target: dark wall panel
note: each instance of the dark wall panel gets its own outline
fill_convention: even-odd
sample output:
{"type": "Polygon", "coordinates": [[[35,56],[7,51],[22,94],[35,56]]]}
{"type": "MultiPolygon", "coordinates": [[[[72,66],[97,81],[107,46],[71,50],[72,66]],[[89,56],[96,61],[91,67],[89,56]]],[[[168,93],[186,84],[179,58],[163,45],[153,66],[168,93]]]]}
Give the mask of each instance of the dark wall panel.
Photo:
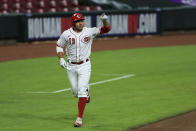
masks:
{"type": "Polygon", "coordinates": [[[19,24],[19,17],[15,15],[6,15],[4,16],[0,16],[0,39],[12,38],[16,38],[18,37],[19,27],[20,29],[19,24]]]}

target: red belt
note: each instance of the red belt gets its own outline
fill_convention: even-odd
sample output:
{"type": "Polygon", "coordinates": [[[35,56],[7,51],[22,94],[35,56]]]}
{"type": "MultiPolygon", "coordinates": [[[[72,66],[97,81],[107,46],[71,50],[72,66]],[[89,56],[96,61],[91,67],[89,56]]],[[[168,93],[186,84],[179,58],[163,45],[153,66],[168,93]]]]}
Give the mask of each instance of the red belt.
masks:
{"type": "MultiPolygon", "coordinates": [[[[71,64],[75,64],[79,65],[84,63],[85,61],[81,61],[79,62],[71,62],[71,64]]],[[[86,63],[87,62],[90,60],[88,59],[86,59],[86,63]]]]}

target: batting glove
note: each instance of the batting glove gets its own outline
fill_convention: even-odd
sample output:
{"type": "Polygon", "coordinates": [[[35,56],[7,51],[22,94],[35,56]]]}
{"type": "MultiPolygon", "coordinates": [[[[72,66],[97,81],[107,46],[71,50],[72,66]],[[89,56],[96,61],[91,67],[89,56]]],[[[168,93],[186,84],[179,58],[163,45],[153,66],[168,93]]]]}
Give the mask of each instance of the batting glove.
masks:
{"type": "Polygon", "coordinates": [[[61,67],[66,69],[67,67],[66,60],[65,62],[64,58],[60,58],[60,65],[61,67]]]}
{"type": "Polygon", "coordinates": [[[108,19],[108,17],[104,12],[100,17],[101,20],[103,21],[108,19]]]}

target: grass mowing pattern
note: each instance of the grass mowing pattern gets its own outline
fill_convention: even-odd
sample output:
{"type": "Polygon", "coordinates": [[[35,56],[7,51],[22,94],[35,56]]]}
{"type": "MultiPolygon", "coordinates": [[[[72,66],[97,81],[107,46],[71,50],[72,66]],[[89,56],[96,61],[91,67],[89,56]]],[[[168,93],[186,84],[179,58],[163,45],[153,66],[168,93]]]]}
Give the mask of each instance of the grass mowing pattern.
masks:
{"type": "MultiPolygon", "coordinates": [[[[92,70],[91,83],[121,76],[124,74],[136,74],[136,76],[129,78],[93,86],[91,88],[91,103],[87,105],[84,116],[83,126],[79,131],[114,131],[125,130],[130,127],[135,127],[179,114],[185,112],[196,109],[196,80],[196,46],[177,46],[169,47],[149,48],[98,52],[92,53],[91,61],[92,65],[92,70]]],[[[0,63],[0,130],[5,131],[72,131],[79,130],[72,127],[77,115],[77,99],[73,98],[71,91],[54,94],[31,94],[26,92],[33,91],[44,91],[49,92],[69,88],[69,80],[68,82],[66,71],[60,68],[57,57],[50,57],[46,58],[32,59],[27,60],[13,61],[0,63]]]]}

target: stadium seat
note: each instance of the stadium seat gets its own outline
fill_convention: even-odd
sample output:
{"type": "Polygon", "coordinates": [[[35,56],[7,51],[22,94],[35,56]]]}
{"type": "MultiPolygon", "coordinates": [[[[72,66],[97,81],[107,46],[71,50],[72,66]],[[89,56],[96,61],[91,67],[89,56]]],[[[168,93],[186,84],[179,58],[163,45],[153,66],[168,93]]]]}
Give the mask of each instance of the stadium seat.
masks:
{"type": "Polygon", "coordinates": [[[23,9],[24,13],[33,13],[34,11],[34,6],[32,1],[30,0],[24,3],[23,4],[23,9]]]}
{"type": "Polygon", "coordinates": [[[1,5],[0,12],[4,14],[10,13],[9,12],[8,3],[2,3],[1,5]]]}
{"type": "Polygon", "coordinates": [[[5,3],[3,5],[2,3],[1,9],[4,10],[8,10],[8,5],[9,4],[5,3]]]}
{"type": "Polygon", "coordinates": [[[71,6],[77,7],[78,5],[79,7],[79,3],[78,0],[71,0],[70,2],[71,6]]]}
{"type": "Polygon", "coordinates": [[[43,0],[41,0],[37,2],[37,6],[40,8],[45,8],[46,6],[46,2],[43,0]]]}
{"type": "Polygon", "coordinates": [[[42,0],[38,1],[40,0],[34,2],[35,6],[35,12],[40,13],[48,12],[47,11],[47,2],[44,0],[42,0]]]}
{"type": "Polygon", "coordinates": [[[33,3],[31,2],[27,2],[26,4],[26,8],[29,9],[33,9],[33,3]]]}
{"type": "Polygon", "coordinates": [[[2,14],[6,14],[11,13],[7,10],[2,10],[1,12],[2,14]]]}
{"type": "Polygon", "coordinates": [[[91,10],[90,6],[81,6],[80,10],[89,11],[91,10]]]}
{"type": "Polygon", "coordinates": [[[69,11],[67,7],[63,7],[65,8],[60,8],[60,10],[58,11],[63,12],[68,12],[69,11]]]}
{"type": "Polygon", "coordinates": [[[55,8],[50,8],[49,7],[48,12],[54,13],[57,12],[57,9],[55,8]]]}
{"type": "Polygon", "coordinates": [[[20,9],[16,9],[12,10],[12,12],[18,14],[18,13],[22,13],[22,10],[20,9]]]}
{"type": "Polygon", "coordinates": [[[28,14],[33,13],[33,10],[31,9],[27,9],[23,12],[26,13],[30,13],[28,14]]]}
{"type": "Polygon", "coordinates": [[[70,0],[68,1],[67,2],[67,7],[69,10],[70,11],[79,11],[80,10],[80,6],[78,0],[70,0]]]}
{"type": "Polygon", "coordinates": [[[42,13],[46,12],[45,9],[41,8],[39,8],[37,9],[36,10],[37,13],[42,13]]]}
{"type": "Polygon", "coordinates": [[[60,0],[59,3],[60,7],[63,7],[64,8],[68,6],[68,4],[67,0],[60,0]]]}
{"type": "Polygon", "coordinates": [[[21,5],[18,1],[17,3],[14,3],[12,7],[14,9],[21,9],[21,5]]]}
{"type": "Polygon", "coordinates": [[[101,6],[91,6],[91,10],[95,10],[99,11],[102,10],[101,6]]]}
{"type": "Polygon", "coordinates": [[[79,11],[80,10],[79,7],[75,7],[74,6],[73,11],[79,11]]]}
{"type": "Polygon", "coordinates": [[[59,6],[57,2],[58,1],[52,0],[51,0],[48,5],[48,12],[50,12],[54,13],[58,11],[59,10],[59,6]]]}
{"type": "Polygon", "coordinates": [[[51,0],[49,3],[49,7],[53,7],[56,8],[57,6],[57,2],[55,0],[51,0]]]}
{"type": "Polygon", "coordinates": [[[15,2],[14,4],[10,4],[10,8],[12,13],[17,13],[17,14],[22,12],[22,10],[20,0],[16,0],[12,1],[12,2],[16,1],[15,2]],[[12,5],[12,6],[11,7],[11,5],[12,5]]]}

